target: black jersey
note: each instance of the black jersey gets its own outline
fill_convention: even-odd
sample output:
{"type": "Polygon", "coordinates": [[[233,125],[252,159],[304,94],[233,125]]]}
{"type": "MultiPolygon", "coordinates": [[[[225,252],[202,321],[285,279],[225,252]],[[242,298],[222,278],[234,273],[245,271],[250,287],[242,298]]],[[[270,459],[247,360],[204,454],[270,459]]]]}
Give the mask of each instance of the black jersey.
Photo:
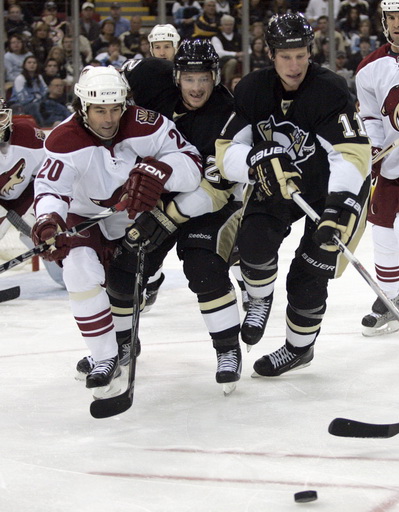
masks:
{"type": "Polygon", "coordinates": [[[275,141],[285,147],[302,176],[303,188],[308,199],[314,201],[326,195],[328,191],[348,191],[358,194],[363,183],[370,170],[370,147],[367,135],[345,82],[341,77],[331,71],[316,64],[310,64],[306,77],[297,91],[285,91],[274,68],[268,68],[250,73],[241,80],[235,90],[235,114],[225,128],[217,143],[217,165],[228,179],[240,181],[244,183],[249,183],[246,157],[252,146],[264,140],[275,141]]]}

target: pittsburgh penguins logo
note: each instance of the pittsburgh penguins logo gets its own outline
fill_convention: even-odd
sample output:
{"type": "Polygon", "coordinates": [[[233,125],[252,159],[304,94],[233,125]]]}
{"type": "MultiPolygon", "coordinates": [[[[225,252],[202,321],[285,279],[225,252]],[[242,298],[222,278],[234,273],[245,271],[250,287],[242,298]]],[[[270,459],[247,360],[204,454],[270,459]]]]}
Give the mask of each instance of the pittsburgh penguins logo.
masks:
{"type": "Polygon", "coordinates": [[[308,140],[309,138],[309,134],[297,126],[290,122],[286,121],[279,123],[275,121],[274,116],[270,116],[269,120],[259,122],[257,125],[258,130],[263,139],[269,141],[274,141],[285,147],[287,152],[291,157],[295,166],[311,157],[315,152],[316,148],[314,142],[308,140]]]}
{"type": "Polygon", "coordinates": [[[8,196],[15,186],[23,182],[25,178],[22,174],[26,166],[26,163],[24,159],[20,159],[10,170],[5,172],[0,175],[0,196],[8,196]]]}
{"type": "Polygon", "coordinates": [[[393,128],[397,131],[399,131],[399,122],[398,118],[399,110],[399,84],[391,88],[391,89],[386,97],[382,107],[381,112],[383,116],[388,116],[391,124],[393,128]]]}

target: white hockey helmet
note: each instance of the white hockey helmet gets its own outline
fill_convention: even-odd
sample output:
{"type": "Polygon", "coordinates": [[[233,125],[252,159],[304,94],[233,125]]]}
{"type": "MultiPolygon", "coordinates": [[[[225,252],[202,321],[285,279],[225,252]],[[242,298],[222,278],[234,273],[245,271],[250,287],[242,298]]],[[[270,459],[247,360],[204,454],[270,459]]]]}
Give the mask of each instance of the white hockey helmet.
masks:
{"type": "Polygon", "coordinates": [[[4,98],[0,98],[0,142],[4,142],[4,141],[9,139],[10,132],[12,131],[12,109],[7,106],[4,98]]]}
{"type": "Polygon", "coordinates": [[[382,17],[382,21],[383,31],[386,38],[389,43],[393,44],[393,42],[391,38],[390,39],[389,31],[387,26],[385,13],[388,12],[399,12],[399,0],[382,0],[381,3],[382,17]]]}
{"type": "Polygon", "coordinates": [[[74,91],[76,95],[80,98],[82,106],[82,112],[85,117],[89,104],[122,104],[122,111],[126,111],[126,99],[129,88],[128,84],[124,76],[120,73],[112,66],[102,67],[89,65],[84,68],[80,74],[79,81],[75,84],[74,91]]]}
{"type": "Polygon", "coordinates": [[[179,42],[181,38],[176,29],[173,25],[169,24],[159,24],[154,26],[148,36],[148,40],[150,44],[150,51],[153,56],[152,47],[153,43],[164,41],[171,41],[176,52],[179,42]]]}

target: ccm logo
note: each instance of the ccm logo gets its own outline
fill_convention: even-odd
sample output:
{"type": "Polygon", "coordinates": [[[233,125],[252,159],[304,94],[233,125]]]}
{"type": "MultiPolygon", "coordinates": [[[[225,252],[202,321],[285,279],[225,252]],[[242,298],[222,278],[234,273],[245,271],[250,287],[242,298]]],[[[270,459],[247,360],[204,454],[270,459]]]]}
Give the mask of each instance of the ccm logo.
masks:
{"type": "Polygon", "coordinates": [[[256,164],[256,163],[265,158],[269,158],[275,155],[280,155],[285,153],[285,148],[281,146],[275,146],[277,147],[268,148],[260,151],[253,155],[250,159],[251,168],[252,167],[256,164]]]}
{"type": "Polygon", "coordinates": [[[137,168],[139,168],[146,172],[150,173],[159,178],[162,180],[165,178],[166,174],[161,172],[161,171],[153,166],[149,165],[145,163],[139,163],[137,166],[137,168]]]}

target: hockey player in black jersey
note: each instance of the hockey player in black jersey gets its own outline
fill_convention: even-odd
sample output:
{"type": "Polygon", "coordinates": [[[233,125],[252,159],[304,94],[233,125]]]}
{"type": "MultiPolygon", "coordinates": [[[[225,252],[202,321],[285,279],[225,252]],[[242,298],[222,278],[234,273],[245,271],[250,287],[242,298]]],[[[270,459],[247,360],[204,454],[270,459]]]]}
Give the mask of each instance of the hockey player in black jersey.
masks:
{"type": "Polygon", "coordinates": [[[277,273],[279,247],[290,231],[291,224],[304,216],[287,191],[288,180],[321,217],[318,226],[306,218],[304,233],[293,259],[287,277],[286,342],[282,347],[256,361],[254,377],[264,376],[273,377],[310,364],[326,307],[328,280],[342,275],[346,262],[331,239],[336,232],[351,251],[355,248],[364,229],[367,198],[369,193],[370,147],[367,135],[344,80],[334,73],[311,62],[311,49],[314,36],[311,26],[301,14],[285,14],[271,18],[266,31],[266,41],[271,50],[274,67],[252,72],[241,80],[235,90],[235,112],[216,143],[216,164],[226,178],[251,185],[252,191],[245,209],[238,237],[242,273],[251,302],[241,329],[242,340],[249,344],[256,344],[262,338],[270,312],[277,273]]]}

